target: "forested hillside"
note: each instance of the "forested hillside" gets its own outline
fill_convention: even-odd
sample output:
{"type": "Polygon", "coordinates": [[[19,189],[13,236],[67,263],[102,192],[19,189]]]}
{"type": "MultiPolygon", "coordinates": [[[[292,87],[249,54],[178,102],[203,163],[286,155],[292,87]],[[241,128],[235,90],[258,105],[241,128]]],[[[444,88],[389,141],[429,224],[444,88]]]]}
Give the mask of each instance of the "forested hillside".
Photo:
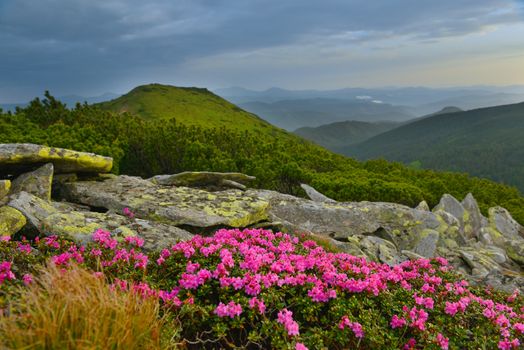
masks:
{"type": "Polygon", "coordinates": [[[363,159],[383,158],[394,161],[400,161],[406,163],[416,162],[424,168],[464,172],[477,176],[491,179],[519,187],[524,193],[524,103],[520,103],[453,113],[437,115],[414,122],[376,136],[362,143],[348,147],[343,153],[363,159]]]}
{"type": "Polygon", "coordinates": [[[374,136],[392,129],[402,124],[393,122],[377,122],[373,123],[360,121],[344,121],[323,125],[316,127],[303,127],[294,131],[295,134],[312,141],[319,145],[331,150],[336,151],[341,148],[364,141],[374,136]]]}
{"type": "Polygon", "coordinates": [[[302,193],[299,184],[303,182],[308,183],[327,195],[341,201],[389,201],[414,206],[424,199],[434,206],[444,192],[461,199],[470,191],[478,199],[483,210],[498,204],[507,207],[520,222],[524,222],[524,201],[517,189],[463,174],[413,170],[402,165],[381,160],[361,162],[335,154],[295,136],[283,137],[273,137],[266,133],[203,126],[187,125],[175,119],[148,120],[128,114],[105,111],[96,106],[78,105],[72,111],[48,94],[45,100],[33,100],[29,106],[12,114],[2,113],[0,119],[0,143],[30,142],[93,152],[114,157],[115,161],[114,171],[147,177],[163,173],[175,173],[188,170],[240,171],[257,177],[256,186],[294,194],[302,193]]]}

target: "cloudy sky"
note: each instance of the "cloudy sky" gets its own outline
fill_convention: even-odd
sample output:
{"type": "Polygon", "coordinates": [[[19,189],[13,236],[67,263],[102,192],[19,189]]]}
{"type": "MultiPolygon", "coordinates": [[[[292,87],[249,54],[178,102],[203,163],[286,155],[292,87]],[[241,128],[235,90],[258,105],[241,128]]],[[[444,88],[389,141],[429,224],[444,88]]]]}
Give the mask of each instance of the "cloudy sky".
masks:
{"type": "Polygon", "coordinates": [[[524,1],[518,0],[0,0],[0,102],[14,102],[26,100],[48,89],[55,95],[77,94],[91,96],[107,92],[125,92],[139,84],[157,82],[185,86],[199,86],[213,88],[235,86],[260,89],[276,86],[294,89],[326,89],[356,86],[459,86],[483,84],[507,85],[524,83],[524,1]]]}

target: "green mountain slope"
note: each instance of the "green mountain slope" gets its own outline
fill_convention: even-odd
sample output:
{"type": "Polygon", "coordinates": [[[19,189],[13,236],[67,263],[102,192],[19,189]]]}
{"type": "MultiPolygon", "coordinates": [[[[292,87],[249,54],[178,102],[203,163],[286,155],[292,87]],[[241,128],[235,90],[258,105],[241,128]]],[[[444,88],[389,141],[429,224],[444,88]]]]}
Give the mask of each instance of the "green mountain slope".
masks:
{"type": "Polygon", "coordinates": [[[315,143],[335,152],[340,149],[356,143],[362,142],[374,136],[392,129],[401,124],[393,122],[379,122],[373,123],[358,121],[345,121],[328,124],[317,127],[305,127],[295,130],[294,134],[298,135],[315,143]]]}
{"type": "Polygon", "coordinates": [[[478,176],[517,186],[524,192],[524,103],[499,106],[449,114],[442,114],[420,120],[376,136],[362,143],[346,148],[344,154],[364,159],[382,158],[409,163],[417,161],[425,168],[465,172],[478,176]]]}
{"type": "Polygon", "coordinates": [[[225,127],[229,129],[244,131],[255,131],[277,134],[284,133],[257,116],[241,109],[204,88],[184,87],[179,87],[157,84],[150,84],[136,87],[128,93],[113,100],[97,104],[102,109],[120,113],[127,113],[135,115],[147,120],[169,119],[174,118],[179,122],[188,125],[207,127],[225,127]]]}

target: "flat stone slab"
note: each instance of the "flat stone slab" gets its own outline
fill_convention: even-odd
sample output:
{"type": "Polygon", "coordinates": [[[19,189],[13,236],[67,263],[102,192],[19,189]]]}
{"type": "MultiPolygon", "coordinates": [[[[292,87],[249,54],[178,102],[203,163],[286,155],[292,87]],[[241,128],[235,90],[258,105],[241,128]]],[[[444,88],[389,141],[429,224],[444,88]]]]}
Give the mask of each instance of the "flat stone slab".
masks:
{"type": "Polygon", "coordinates": [[[187,225],[197,228],[206,228],[219,226],[240,227],[246,227],[268,219],[268,201],[258,197],[256,192],[235,190],[230,190],[211,192],[199,189],[179,186],[175,187],[169,187],[161,186],[140,178],[122,175],[123,176],[109,176],[101,181],[85,181],[67,182],[60,184],[59,194],[67,201],[121,212],[126,207],[131,209],[138,218],[167,223],[174,226],[187,225]]]}
{"type": "Polygon", "coordinates": [[[246,184],[256,179],[255,177],[240,173],[228,172],[230,173],[210,172],[183,172],[178,174],[168,175],[159,175],[149,178],[152,182],[159,185],[170,186],[201,187],[212,186],[228,188],[238,188],[244,190],[246,184]]]}
{"type": "Polygon", "coordinates": [[[113,158],[98,155],[91,153],[81,152],[60,148],[51,147],[33,144],[0,144],[0,175],[12,175],[27,171],[48,163],[52,163],[56,173],[103,173],[108,172],[112,169],[113,162],[113,158]]]}

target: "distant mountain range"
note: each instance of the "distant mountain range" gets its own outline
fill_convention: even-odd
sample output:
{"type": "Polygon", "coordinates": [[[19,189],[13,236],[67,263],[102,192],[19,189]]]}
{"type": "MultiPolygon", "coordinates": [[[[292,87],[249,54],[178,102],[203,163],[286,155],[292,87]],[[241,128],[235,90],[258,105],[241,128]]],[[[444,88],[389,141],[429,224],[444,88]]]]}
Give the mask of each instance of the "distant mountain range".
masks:
{"type": "MultiPolygon", "coordinates": [[[[270,120],[275,114],[283,111],[274,106],[260,105],[259,103],[273,104],[278,102],[294,100],[297,105],[300,101],[321,99],[334,100],[341,100],[355,102],[370,101],[380,102],[402,108],[404,112],[413,117],[425,115],[451,105],[464,109],[470,109],[522,102],[524,98],[524,86],[508,86],[504,87],[490,86],[472,86],[474,87],[448,88],[407,87],[398,88],[394,87],[386,88],[348,88],[333,90],[289,90],[278,88],[273,88],[262,91],[255,91],[237,87],[214,90],[217,94],[236,104],[240,105],[249,111],[258,114],[263,118],[270,120]]],[[[300,126],[317,126],[341,120],[337,120],[333,119],[317,121],[314,125],[304,124],[300,126]]],[[[361,118],[346,118],[345,120],[355,119],[365,121],[372,121],[378,119],[368,120],[361,118]]],[[[318,119],[324,118],[326,114],[321,114],[318,119]]],[[[383,120],[394,120],[394,118],[386,118],[383,120]]],[[[351,109],[346,114],[351,115],[351,109]]],[[[298,109],[293,107],[293,111],[298,109]]]]}
{"type": "Polygon", "coordinates": [[[364,142],[339,149],[341,153],[361,159],[383,158],[432,169],[465,172],[476,176],[490,178],[496,181],[516,186],[524,193],[524,103],[520,103],[452,113],[440,114],[420,119],[370,138],[364,142]]]}
{"type": "Polygon", "coordinates": [[[244,109],[260,116],[269,122],[275,125],[288,130],[294,130],[301,127],[316,127],[325,124],[352,120],[369,122],[388,121],[405,121],[413,118],[416,116],[410,112],[408,108],[400,106],[394,106],[377,100],[361,99],[346,100],[329,98],[308,98],[297,100],[285,100],[274,102],[254,102],[240,103],[239,106],[244,109]]]}
{"type": "MultiPolygon", "coordinates": [[[[89,97],[85,97],[77,95],[72,95],[60,96],[56,98],[64,103],[69,107],[74,107],[78,103],[82,103],[86,102],[90,104],[101,102],[113,99],[119,96],[118,94],[110,93],[104,93],[104,94],[96,96],[89,97]]],[[[28,102],[22,102],[18,103],[0,104],[0,108],[1,108],[5,111],[14,111],[16,107],[22,107],[27,106],[28,102]]]]}

